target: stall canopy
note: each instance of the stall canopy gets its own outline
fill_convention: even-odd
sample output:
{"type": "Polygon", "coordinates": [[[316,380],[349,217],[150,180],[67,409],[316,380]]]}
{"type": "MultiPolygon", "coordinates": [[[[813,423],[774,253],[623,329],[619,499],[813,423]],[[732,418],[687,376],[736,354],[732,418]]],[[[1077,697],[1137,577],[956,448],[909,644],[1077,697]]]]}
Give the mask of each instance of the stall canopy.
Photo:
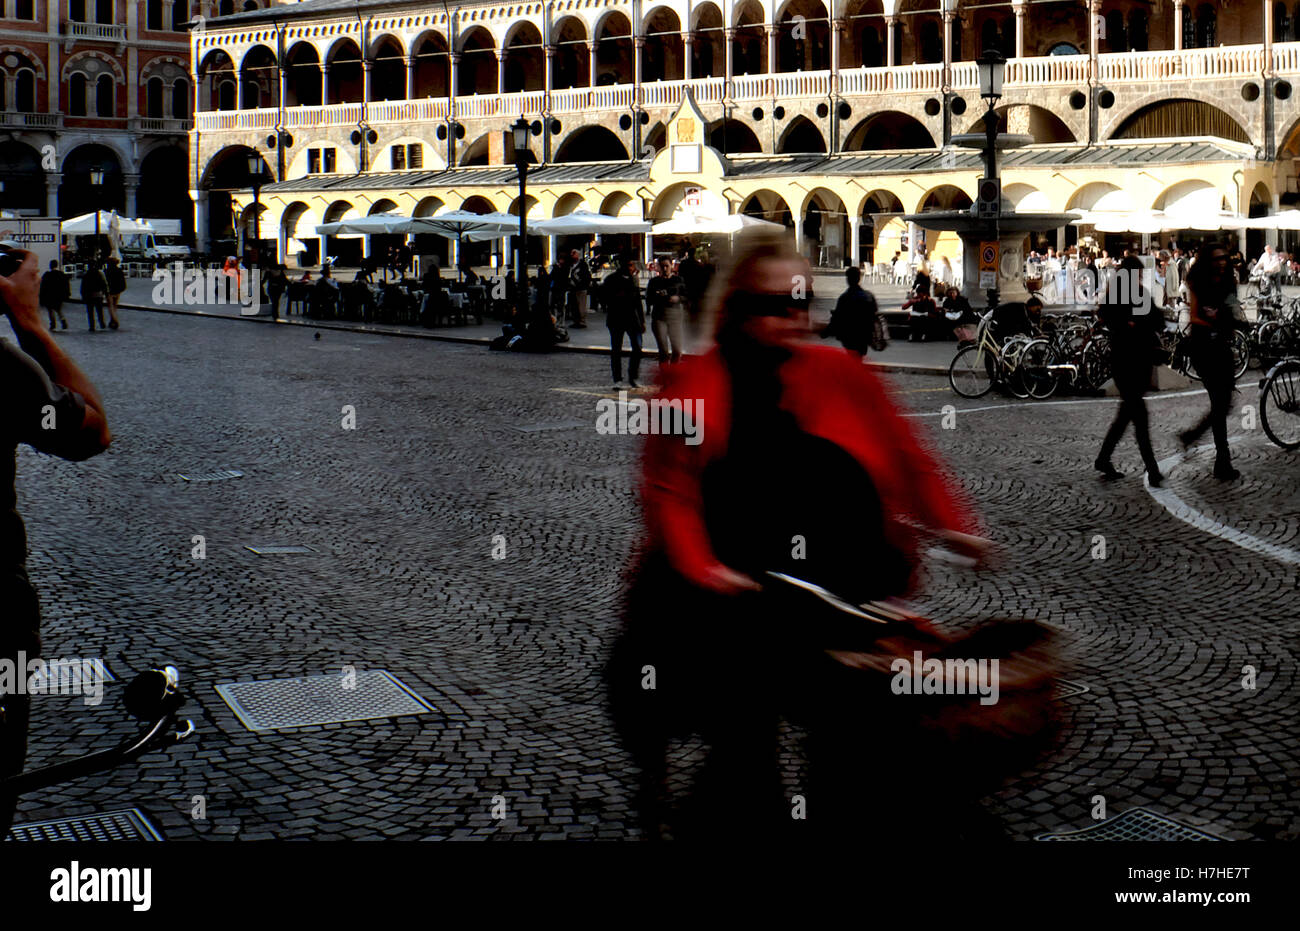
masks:
{"type": "Polygon", "coordinates": [[[1263,230],[1300,230],[1300,210],[1287,210],[1273,215],[1251,218],[1242,218],[1229,228],[1263,230]]]}
{"type": "Polygon", "coordinates": [[[718,217],[685,214],[654,225],[651,231],[656,235],[685,235],[712,234],[733,235],[739,232],[755,229],[784,230],[784,225],[742,214],[734,214],[718,217]]]}
{"type": "MultiPolygon", "coordinates": [[[[126,235],[153,232],[153,227],[147,223],[141,222],[128,218],[118,216],[115,211],[99,211],[99,226],[101,234],[107,235],[116,222],[116,230],[119,234],[126,235]]],[[[61,226],[61,233],[68,235],[94,235],[96,228],[95,212],[65,220],[61,226]]]]}
{"type": "Polygon", "coordinates": [[[651,222],[629,217],[610,216],[585,210],[575,210],[571,214],[535,223],[535,230],[540,235],[564,235],[590,233],[596,234],[643,233],[651,231],[652,226],[651,222]]]}

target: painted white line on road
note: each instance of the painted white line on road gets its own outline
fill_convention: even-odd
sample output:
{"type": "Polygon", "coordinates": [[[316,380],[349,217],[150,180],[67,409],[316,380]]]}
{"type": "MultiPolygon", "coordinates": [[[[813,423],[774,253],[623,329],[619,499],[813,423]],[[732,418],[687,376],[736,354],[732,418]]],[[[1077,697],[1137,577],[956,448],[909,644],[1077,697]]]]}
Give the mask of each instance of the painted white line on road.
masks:
{"type": "MultiPolygon", "coordinates": [[[[1143,484],[1148,493],[1172,516],[1202,531],[1246,549],[1291,565],[1300,565],[1300,552],[1265,541],[1219,522],[1192,508],[1168,488],[1151,488],[1144,478],[1143,484]]],[[[1212,444],[1189,449],[1187,453],[1177,453],[1157,462],[1160,472],[1167,476],[1191,454],[1214,449],[1212,444]]],[[[1229,438],[1229,444],[1240,442],[1245,437],[1238,436],[1229,438]]]]}
{"type": "MultiPolygon", "coordinates": [[[[1120,398],[1099,398],[1097,399],[1082,399],[1066,401],[1022,401],[971,408],[956,408],[956,414],[961,414],[1027,407],[1041,407],[1098,404],[1117,404],[1120,398]]],[[[1203,394],[1203,389],[1191,389],[1183,391],[1150,395],[1146,400],[1160,400],[1168,398],[1184,397],[1203,394]]],[[[944,411],[937,412],[918,412],[903,414],[909,417],[944,417],[944,411]]]]}

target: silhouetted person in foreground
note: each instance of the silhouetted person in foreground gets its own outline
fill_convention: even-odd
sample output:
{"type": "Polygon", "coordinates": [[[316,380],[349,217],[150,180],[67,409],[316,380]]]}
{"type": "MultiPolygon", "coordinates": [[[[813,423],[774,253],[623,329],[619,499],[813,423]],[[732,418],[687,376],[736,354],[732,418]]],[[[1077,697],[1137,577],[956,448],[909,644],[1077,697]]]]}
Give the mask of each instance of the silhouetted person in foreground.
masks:
{"type": "Polygon", "coordinates": [[[860,357],[865,356],[872,343],[878,309],[874,296],[860,286],[861,272],[855,265],[845,270],[847,288],[838,299],[828,324],[820,333],[822,338],[834,337],[848,350],[855,353],[860,357]]]}
{"type": "Polygon", "coordinates": [[[1218,243],[1207,243],[1201,247],[1186,277],[1190,310],[1189,357],[1209,397],[1210,410],[1196,425],[1180,434],[1179,439],[1184,447],[1192,446],[1208,429],[1212,430],[1216,451],[1214,476],[1223,482],[1238,478],[1240,473],[1233,467],[1227,437],[1227,418],[1235,385],[1234,363],[1231,340],[1242,312],[1227,252],[1218,243]]]}

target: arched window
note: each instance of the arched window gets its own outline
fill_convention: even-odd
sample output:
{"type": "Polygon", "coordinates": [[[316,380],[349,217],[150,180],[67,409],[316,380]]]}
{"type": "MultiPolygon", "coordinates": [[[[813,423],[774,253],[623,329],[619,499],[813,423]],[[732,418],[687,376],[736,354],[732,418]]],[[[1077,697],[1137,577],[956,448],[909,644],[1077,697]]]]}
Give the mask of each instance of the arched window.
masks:
{"type": "Polygon", "coordinates": [[[163,82],[161,78],[155,77],[148,80],[146,87],[146,116],[155,119],[160,119],[164,117],[163,104],[163,82]]]}
{"type": "Polygon", "coordinates": [[[86,11],[86,0],[70,0],[69,13],[70,19],[74,22],[87,22],[86,11]]]}
{"type": "Polygon", "coordinates": [[[173,0],[172,5],[172,29],[175,31],[186,31],[190,17],[188,0],[173,0]]]}
{"type": "Polygon", "coordinates": [[[191,90],[188,81],[180,79],[173,85],[172,109],[171,116],[175,119],[190,119],[190,96],[191,90]]]}
{"type": "Polygon", "coordinates": [[[96,115],[102,117],[116,117],[114,94],[114,78],[108,74],[103,74],[97,79],[95,88],[96,94],[96,115]]]}
{"type": "Polygon", "coordinates": [[[1217,18],[1214,8],[1209,4],[1203,4],[1198,7],[1195,22],[1195,47],[1215,47],[1217,40],[1217,18]]]}
{"type": "Polygon", "coordinates": [[[222,16],[231,15],[233,14],[235,9],[234,0],[220,0],[218,7],[218,15],[222,16]]]}
{"type": "Polygon", "coordinates": [[[228,79],[220,82],[218,86],[218,110],[232,110],[236,109],[236,86],[233,80],[228,79]]]}
{"type": "Polygon", "coordinates": [[[15,84],[14,106],[17,112],[36,112],[36,81],[35,74],[31,69],[23,68],[17,72],[15,84]]]}
{"type": "Polygon", "coordinates": [[[243,4],[243,11],[254,11],[260,8],[255,0],[246,0],[243,4]]]}
{"type": "Polygon", "coordinates": [[[246,109],[257,109],[260,104],[260,86],[254,81],[246,81],[244,84],[242,105],[246,109]]]}
{"type": "Polygon", "coordinates": [[[155,31],[161,31],[163,28],[163,0],[147,0],[146,7],[146,28],[155,31]]]}
{"type": "Polygon", "coordinates": [[[68,96],[69,116],[87,116],[87,77],[83,74],[78,72],[72,74],[68,86],[68,96]]]}
{"type": "Polygon", "coordinates": [[[1084,54],[1079,48],[1069,43],[1059,43],[1051,48],[1048,54],[1053,56],[1074,55],[1084,54]]]}
{"type": "Polygon", "coordinates": [[[1149,51],[1149,18],[1145,10],[1135,9],[1130,12],[1128,27],[1129,49],[1135,51],[1149,51]]]}

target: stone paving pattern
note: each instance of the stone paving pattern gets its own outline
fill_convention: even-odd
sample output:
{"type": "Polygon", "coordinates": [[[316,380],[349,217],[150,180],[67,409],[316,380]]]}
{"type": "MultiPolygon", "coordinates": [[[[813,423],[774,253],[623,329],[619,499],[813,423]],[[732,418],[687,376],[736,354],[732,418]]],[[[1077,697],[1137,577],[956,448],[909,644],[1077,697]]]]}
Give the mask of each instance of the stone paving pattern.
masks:
{"type": "MultiPolygon", "coordinates": [[[[17,821],[141,806],[171,840],[291,838],[634,838],[633,770],[612,735],[597,678],[614,633],[624,565],[640,531],[635,485],[638,438],[596,435],[594,401],[609,390],[604,356],[493,354],[479,347],[289,327],[273,327],[124,310],[122,331],[58,336],[102,388],[116,439],[109,453],[80,465],[20,451],[20,506],[29,523],[32,574],[43,595],[46,656],[103,656],[119,678],[159,660],[179,665],[198,734],[171,752],[22,801],[17,821]],[[439,714],[257,734],[247,731],[213,690],[217,683],[337,672],[344,666],[387,669],[439,709],[439,714]],[[303,543],[316,554],[255,556],[246,543],[303,543]],[[243,479],[185,484],[176,472],[242,469],[243,479]],[[206,535],[207,559],[191,559],[192,535],[206,535]],[[357,430],[340,428],[344,404],[356,405],[357,430]],[[189,817],[194,795],[206,797],[207,821],[189,817]],[[504,823],[489,815],[494,795],[509,802],[504,823]],[[507,559],[492,560],[493,534],[506,536],[507,559]],[[593,426],[527,429],[580,421],[593,426]]],[[[1014,838],[1089,826],[1092,795],[1104,794],[1110,815],[1141,804],[1230,839],[1300,837],[1296,570],[1179,523],[1143,490],[1131,437],[1115,459],[1130,478],[1103,485],[1089,468],[1114,402],[1056,404],[955,398],[936,377],[892,375],[900,399],[919,413],[1002,405],[1005,409],[958,415],[956,430],[930,415],[917,422],[977,502],[1002,555],[996,571],[974,573],[930,565],[919,604],[952,630],[993,615],[1038,617],[1073,636],[1076,679],[1091,691],[1064,701],[1071,725],[1060,751],[986,801],[1014,838]],[[1244,664],[1259,669],[1256,692],[1238,686],[1244,664]],[[1106,535],[1108,559],[1090,557],[1097,533],[1106,535]]],[[[1235,446],[1243,481],[1218,485],[1203,453],[1175,472],[1169,485],[1190,505],[1278,545],[1297,547],[1299,463],[1253,430],[1235,446]]],[[[120,683],[97,710],[72,697],[36,700],[32,765],[104,745],[128,729],[116,705],[120,683]]],[[[1200,394],[1151,400],[1159,456],[1175,451],[1171,436],[1206,407],[1200,394]]],[[[1254,372],[1237,401],[1255,403],[1254,372]]]]}

